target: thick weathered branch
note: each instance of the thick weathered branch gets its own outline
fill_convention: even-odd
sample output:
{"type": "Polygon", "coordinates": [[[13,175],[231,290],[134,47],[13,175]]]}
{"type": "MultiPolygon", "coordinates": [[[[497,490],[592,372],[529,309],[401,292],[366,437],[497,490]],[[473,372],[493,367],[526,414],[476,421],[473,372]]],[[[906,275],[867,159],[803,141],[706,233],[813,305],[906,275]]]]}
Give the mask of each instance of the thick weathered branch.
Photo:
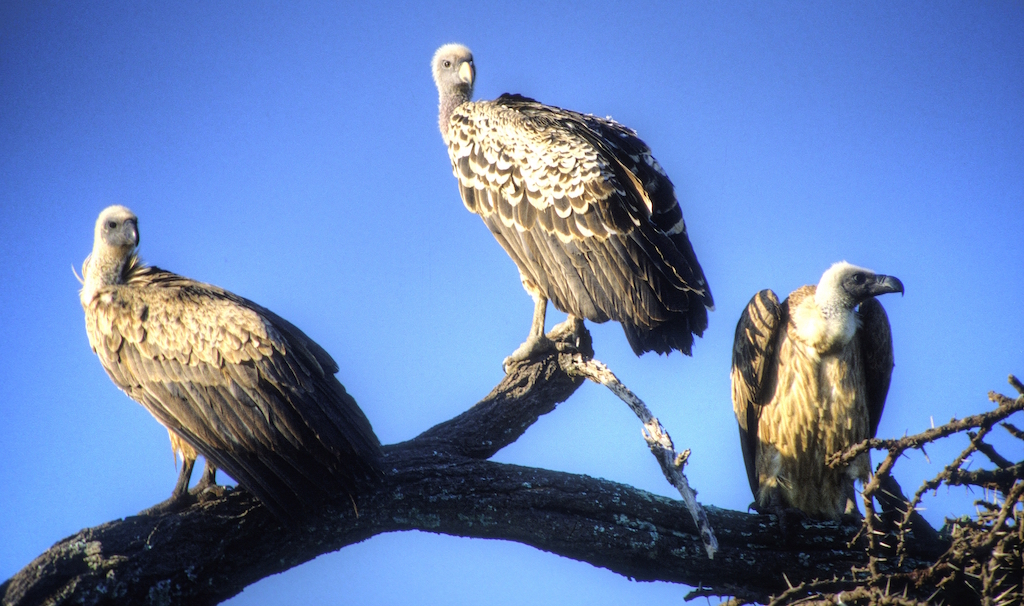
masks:
{"type": "MultiPolygon", "coordinates": [[[[431,446],[441,451],[473,458],[487,459],[506,446],[514,442],[541,416],[554,410],[557,405],[569,398],[583,382],[584,378],[570,376],[562,370],[571,358],[571,354],[552,354],[531,364],[517,364],[510,367],[507,375],[486,397],[464,413],[429,429],[415,438],[415,443],[424,448],[431,446]]],[[[593,355],[590,350],[585,355],[593,355]]]]}
{"type": "Polygon", "coordinates": [[[413,529],[468,537],[508,539],[596,565],[641,580],[661,580],[713,587],[719,592],[762,598],[785,587],[782,575],[841,575],[863,558],[863,553],[846,547],[856,528],[837,528],[834,524],[810,523],[796,529],[786,544],[803,546],[799,551],[783,548],[776,524],[759,516],[707,508],[724,550],[713,561],[708,559],[683,504],[623,485],[592,478],[425,452],[409,444],[389,449],[387,457],[391,470],[377,491],[360,496],[358,519],[347,502],[337,503],[296,529],[281,526],[247,492],[235,491],[174,516],[128,518],[83,531],[58,543],[3,586],[3,604],[76,603],[144,603],[155,600],[167,604],[212,604],[233,596],[252,582],[379,533],[413,529]]]}
{"type": "MultiPolygon", "coordinates": [[[[386,447],[385,478],[357,496],[358,516],[347,499],[325,505],[322,511],[295,527],[284,527],[244,489],[209,496],[181,513],[161,516],[136,516],[84,530],[59,542],[0,587],[0,601],[4,606],[65,603],[116,604],[124,603],[213,604],[232,596],[259,579],[380,533],[413,529],[466,537],[506,539],[586,562],[638,579],[685,583],[698,588],[694,595],[731,595],[743,600],[765,601],[793,586],[792,597],[833,591],[870,598],[911,587],[917,596],[945,570],[934,562],[945,541],[926,549],[908,549],[898,558],[871,558],[872,576],[866,575],[869,555],[855,525],[803,520],[789,524],[787,537],[781,537],[776,519],[709,507],[705,511],[717,534],[721,551],[709,561],[695,527],[682,503],[619,484],[589,477],[491,462],[484,459],[522,434],[536,419],[573,393],[580,381],[566,375],[556,354],[545,359],[517,366],[495,391],[473,409],[406,442],[386,447]]],[[[1008,554],[1020,543],[1002,530],[1013,515],[1019,520],[1020,483],[1008,500],[979,525],[984,534],[970,535],[964,549],[981,547],[1008,554]]],[[[883,510],[906,502],[898,486],[886,484],[883,510]]],[[[1000,591],[1014,582],[997,565],[988,586],[1000,591]]],[[[938,558],[941,565],[951,567],[964,561],[950,551],[938,558]]]]}
{"type": "Polygon", "coordinates": [[[769,518],[709,508],[708,516],[719,531],[722,552],[712,561],[707,558],[699,536],[682,503],[616,483],[582,476],[494,463],[482,460],[516,439],[536,419],[573,393],[582,380],[565,375],[555,355],[516,367],[490,395],[468,412],[428,430],[414,440],[386,447],[386,476],[380,485],[358,496],[358,518],[348,500],[326,506],[323,512],[295,528],[282,527],[258,502],[241,489],[208,499],[176,515],[132,517],[85,530],[58,543],[0,587],[3,605],[51,603],[132,603],[199,604],[223,601],[261,578],[383,532],[414,529],[470,537],[508,539],[590,563],[641,580],[665,580],[710,588],[714,592],[760,599],[784,588],[783,571],[793,576],[841,575],[864,557],[861,551],[846,547],[856,528],[809,522],[795,530],[783,549],[777,526],[769,518]]]}

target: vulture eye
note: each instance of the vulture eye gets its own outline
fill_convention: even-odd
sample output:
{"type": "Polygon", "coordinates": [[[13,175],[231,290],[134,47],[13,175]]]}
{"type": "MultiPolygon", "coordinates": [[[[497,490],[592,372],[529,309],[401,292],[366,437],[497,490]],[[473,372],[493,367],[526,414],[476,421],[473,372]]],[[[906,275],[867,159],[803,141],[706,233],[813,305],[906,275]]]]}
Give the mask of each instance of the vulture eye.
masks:
{"type": "Polygon", "coordinates": [[[859,285],[864,283],[866,278],[864,274],[859,272],[854,274],[853,279],[855,283],[859,285]]]}
{"type": "Polygon", "coordinates": [[[451,61],[449,60],[444,60],[442,64],[445,69],[450,68],[452,65],[451,61]]]}
{"type": "Polygon", "coordinates": [[[107,226],[108,228],[113,229],[117,227],[117,222],[112,220],[108,221],[107,226]]]}

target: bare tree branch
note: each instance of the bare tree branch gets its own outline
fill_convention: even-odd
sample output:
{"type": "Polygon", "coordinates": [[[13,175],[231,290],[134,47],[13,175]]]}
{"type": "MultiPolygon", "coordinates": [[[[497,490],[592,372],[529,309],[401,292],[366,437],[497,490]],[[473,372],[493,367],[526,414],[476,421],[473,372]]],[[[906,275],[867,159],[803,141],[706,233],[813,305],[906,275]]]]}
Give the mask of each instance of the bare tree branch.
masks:
{"type": "MultiPolygon", "coordinates": [[[[783,538],[773,516],[762,516],[706,507],[707,520],[715,527],[721,550],[709,561],[700,535],[682,503],[621,484],[583,476],[486,461],[576,390],[582,380],[565,372],[565,352],[515,367],[494,391],[466,413],[430,429],[413,440],[385,447],[386,477],[357,497],[358,516],[347,499],[331,503],[296,527],[285,527],[245,490],[203,494],[200,502],[177,514],[131,517],[84,530],[59,542],[0,587],[2,606],[69,603],[110,604],[130,603],[211,604],[227,599],[257,580],[380,533],[415,529],[458,536],[512,540],[638,579],[683,583],[696,587],[691,596],[734,595],[736,604],[754,601],[779,603],[920,604],[936,599],[949,603],[1007,603],[1020,598],[1024,480],[1015,479],[1002,502],[987,503],[976,520],[960,519],[941,537],[916,514],[917,496],[908,503],[897,483],[881,466],[870,489],[881,505],[882,517],[866,517],[869,535],[858,532],[858,524],[798,520],[783,538]]],[[[965,473],[957,467],[942,481],[953,484],[953,478],[989,481],[980,470],[965,473]]],[[[988,474],[1018,474],[1024,461],[988,474]]],[[[999,420],[984,416],[979,439],[999,420]]],[[[1021,402],[993,396],[1001,420],[1006,402],[1021,402]]],[[[939,427],[936,436],[953,433],[939,427]]]]}
{"type": "Polygon", "coordinates": [[[415,529],[466,537],[506,539],[593,564],[639,580],[659,580],[714,587],[718,593],[735,593],[760,600],[783,587],[781,573],[793,570],[841,575],[864,557],[846,546],[856,528],[816,522],[800,528],[790,540],[806,547],[800,555],[784,548],[775,525],[754,515],[709,508],[711,522],[729,531],[720,534],[724,552],[713,561],[709,560],[683,506],[678,502],[611,482],[574,475],[430,453],[407,447],[388,450],[392,470],[379,490],[360,497],[358,519],[347,502],[337,503],[296,529],[282,527],[245,491],[235,491],[174,516],[130,518],[83,531],[55,545],[3,586],[4,604],[75,603],[143,603],[156,594],[167,604],[211,604],[226,599],[258,579],[383,532],[415,529]]]}
{"type": "Polygon", "coordinates": [[[696,499],[696,493],[691,488],[685,475],[682,470],[689,456],[689,450],[680,453],[676,451],[669,433],[653,415],[644,402],[623,384],[605,365],[591,357],[578,354],[571,357],[569,365],[563,367],[570,376],[583,376],[597,383],[605,386],[626,403],[643,424],[643,436],[669,483],[678,490],[697,528],[709,558],[713,558],[718,549],[718,543],[704,510],[696,499]]]}
{"type": "Polygon", "coordinates": [[[222,601],[259,579],[382,532],[416,529],[460,536],[514,540],[642,580],[662,580],[712,588],[714,592],[762,600],[783,587],[782,572],[802,569],[814,574],[840,575],[864,556],[846,545],[857,529],[812,521],[800,527],[784,549],[776,524],[755,515],[709,508],[708,519],[728,529],[719,538],[727,552],[709,561],[700,537],[681,503],[626,486],[589,477],[494,463],[482,460],[517,438],[536,419],[573,393],[582,380],[565,374],[558,354],[529,364],[517,365],[493,392],[466,413],[430,429],[411,441],[386,447],[386,476],[380,485],[358,496],[358,518],[346,498],[295,528],[283,527],[243,489],[210,498],[180,513],[156,517],[138,516],[87,529],[58,543],[0,587],[3,604],[144,602],[153,597],[166,604],[201,604],[222,601]],[[803,553],[791,552],[793,544],[804,544],[803,553]],[[763,561],[755,573],[751,565],[763,561]]]}
{"type": "Polygon", "coordinates": [[[930,429],[918,434],[897,439],[883,439],[875,438],[861,442],[843,452],[832,456],[828,462],[832,466],[847,465],[859,455],[873,449],[897,452],[897,456],[906,450],[919,448],[928,443],[966,430],[978,428],[988,429],[1017,412],[1024,410],[1024,396],[1013,400],[991,391],[988,398],[999,405],[996,410],[967,417],[960,420],[954,419],[942,426],[930,429]]]}

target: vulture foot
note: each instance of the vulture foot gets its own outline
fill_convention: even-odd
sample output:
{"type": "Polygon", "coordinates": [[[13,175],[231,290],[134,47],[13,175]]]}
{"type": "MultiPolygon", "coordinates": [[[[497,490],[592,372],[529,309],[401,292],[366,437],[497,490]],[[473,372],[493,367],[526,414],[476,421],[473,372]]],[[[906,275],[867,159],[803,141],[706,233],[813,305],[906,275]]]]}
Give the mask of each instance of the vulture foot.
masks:
{"type": "Polygon", "coordinates": [[[160,516],[179,512],[187,508],[197,501],[196,497],[188,492],[183,493],[176,493],[166,500],[153,506],[139,512],[139,516],[160,516]]]}
{"type": "Polygon", "coordinates": [[[172,496],[166,500],[140,512],[139,515],[150,516],[157,516],[179,512],[198,502],[204,502],[224,495],[227,491],[226,487],[218,486],[215,481],[216,467],[206,460],[203,476],[193,489],[188,490],[188,483],[194,463],[194,459],[184,461],[182,471],[172,496]]]}
{"type": "Polygon", "coordinates": [[[503,368],[507,374],[511,367],[519,363],[555,353],[583,353],[588,357],[593,355],[592,342],[589,332],[584,326],[582,319],[570,315],[567,320],[555,326],[546,334],[532,335],[509,356],[503,362],[503,368]]]}
{"type": "Polygon", "coordinates": [[[783,544],[786,543],[790,528],[799,524],[808,519],[808,515],[799,509],[789,506],[777,491],[773,490],[767,493],[767,503],[761,504],[755,501],[749,507],[761,515],[774,515],[777,521],[783,544]]]}
{"type": "Polygon", "coordinates": [[[775,515],[778,522],[781,537],[784,545],[788,542],[789,533],[791,528],[798,526],[809,519],[808,515],[799,509],[792,507],[775,506],[767,512],[775,515]]]}
{"type": "Polygon", "coordinates": [[[556,348],[559,352],[573,352],[580,351],[584,338],[589,338],[589,334],[584,328],[582,319],[570,315],[565,321],[553,327],[551,331],[547,335],[549,339],[553,341],[556,348]]]}
{"type": "Polygon", "coordinates": [[[203,476],[193,489],[189,490],[189,494],[195,498],[197,502],[203,502],[222,497],[226,494],[228,487],[216,485],[216,474],[217,468],[207,460],[204,470],[203,476]]]}
{"type": "Polygon", "coordinates": [[[229,492],[230,488],[225,486],[213,484],[201,488],[198,486],[190,490],[190,495],[197,503],[204,503],[222,498],[229,492]]]}
{"type": "Polygon", "coordinates": [[[532,335],[524,342],[509,356],[504,359],[503,364],[503,368],[507,374],[512,367],[518,364],[534,358],[541,357],[557,351],[557,347],[554,341],[542,334],[537,336],[532,335]]]}

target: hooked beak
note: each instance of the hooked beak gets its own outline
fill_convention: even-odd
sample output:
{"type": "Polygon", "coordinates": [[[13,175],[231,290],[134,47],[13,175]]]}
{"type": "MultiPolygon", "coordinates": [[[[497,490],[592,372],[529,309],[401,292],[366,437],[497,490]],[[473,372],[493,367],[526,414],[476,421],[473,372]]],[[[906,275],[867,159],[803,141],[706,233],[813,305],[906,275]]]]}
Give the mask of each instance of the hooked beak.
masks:
{"type": "Polygon", "coordinates": [[[870,288],[871,297],[883,294],[898,292],[904,295],[904,287],[901,281],[897,278],[893,276],[883,275],[876,275],[875,282],[870,288]]]}
{"type": "Polygon", "coordinates": [[[137,225],[136,221],[132,220],[130,221],[126,221],[125,225],[125,229],[126,235],[129,239],[133,247],[137,247],[139,243],[139,237],[137,225]]]}
{"type": "Polygon", "coordinates": [[[474,67],[472,61],[466,61],[460,65],[458,73],[459,79],[466,84],[472,85],[474,81],[475,75],[474,67]]]}

